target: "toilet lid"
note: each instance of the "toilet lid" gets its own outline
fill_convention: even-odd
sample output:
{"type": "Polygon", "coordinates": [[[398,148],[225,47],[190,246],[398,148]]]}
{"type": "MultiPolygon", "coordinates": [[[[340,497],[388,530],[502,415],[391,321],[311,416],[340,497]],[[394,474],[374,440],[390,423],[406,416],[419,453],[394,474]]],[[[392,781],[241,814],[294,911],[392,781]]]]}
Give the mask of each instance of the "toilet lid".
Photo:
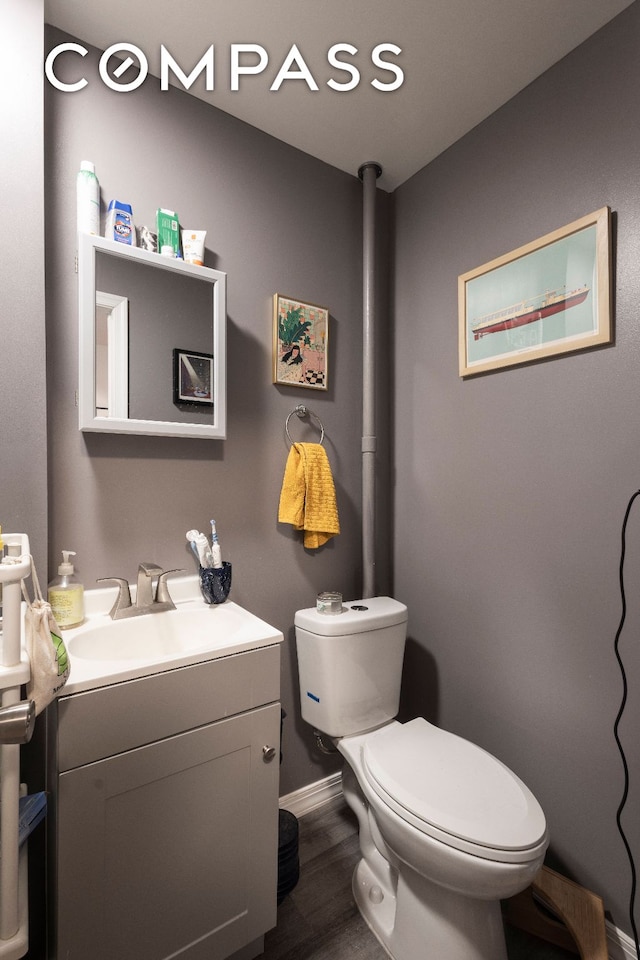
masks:
{"type": "Polygon", "coordinates": [[[421,717],[404,724],[397,724],[368,738],[363,750],[363,765],[369,781],[375,792],[401,815],[408,810],[410,822],[429,834],[432,828],[451,837],[496,850],[523,850],[536,846],[544,839],[546,832],[545,816],[536,799],[523,782],[497,759],[476,745],[432,725],[421,717]]]}

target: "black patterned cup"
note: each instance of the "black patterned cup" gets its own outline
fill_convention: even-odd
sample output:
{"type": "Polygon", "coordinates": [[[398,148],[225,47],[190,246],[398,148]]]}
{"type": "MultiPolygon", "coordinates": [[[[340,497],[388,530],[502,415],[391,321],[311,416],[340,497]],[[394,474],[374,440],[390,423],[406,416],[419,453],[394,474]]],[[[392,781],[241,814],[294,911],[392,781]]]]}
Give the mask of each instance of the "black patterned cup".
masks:
{"type": "Polygon", "coordinates": [[[206,603],[213,604],[222,604],[228,597],[231,589],[232,571],[232,565],[225,561],[221,568],[203,568],[201,565],[199,571],[201,590],[206,603]]]}

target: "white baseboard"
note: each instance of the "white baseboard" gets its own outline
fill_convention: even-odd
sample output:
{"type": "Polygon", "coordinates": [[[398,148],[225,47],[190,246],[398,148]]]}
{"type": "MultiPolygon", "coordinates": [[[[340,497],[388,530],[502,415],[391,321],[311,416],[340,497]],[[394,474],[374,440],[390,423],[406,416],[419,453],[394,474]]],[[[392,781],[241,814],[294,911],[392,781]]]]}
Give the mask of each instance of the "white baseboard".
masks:
{"type": "MultiPolygon", "coordinates": [[[[303,787],[298,790],[281,797],[279,801],[280,807],[288,810],[298,818],[317,809],[342,795],[342,773],[337,773],[303,787]]],[[[606,921],[607,944],[609,960],[639,960],[633,939],[616,927],[610,921],[606,921]]]]}
{"type": "Polygon", "coordinates": [[[610,960],[638,960],[638,956],[633,939],[621,931],[608,921],[606,921],[607,941],[608,952],[610,960]]]}
{"type": "Polygon", "coordinates": [[[279,804],[281,808],[285,808],[298,817],[310,812],[324,805],[342,794],[342,776],[340,772],[301,788],[280,798],[279,804]]]}

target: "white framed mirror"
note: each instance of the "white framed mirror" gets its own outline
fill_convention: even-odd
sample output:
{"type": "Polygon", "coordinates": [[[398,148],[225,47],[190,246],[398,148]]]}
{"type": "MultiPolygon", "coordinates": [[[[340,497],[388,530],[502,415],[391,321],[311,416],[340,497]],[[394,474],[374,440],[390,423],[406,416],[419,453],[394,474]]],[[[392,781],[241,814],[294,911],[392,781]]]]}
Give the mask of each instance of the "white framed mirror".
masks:
{"type": "Polygon", "coordinates": [[[79,427],[81,431],[223,439],[226,435],[226,274],[96,236],[78,234],[79,346],[79,427]]]}

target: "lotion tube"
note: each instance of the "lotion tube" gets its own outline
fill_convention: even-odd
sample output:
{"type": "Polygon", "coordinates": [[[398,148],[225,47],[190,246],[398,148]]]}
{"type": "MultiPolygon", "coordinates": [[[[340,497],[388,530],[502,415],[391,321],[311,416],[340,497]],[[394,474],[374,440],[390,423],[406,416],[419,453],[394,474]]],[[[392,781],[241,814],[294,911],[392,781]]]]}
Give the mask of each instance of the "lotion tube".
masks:
{"type": "Polygon", "coordinates": [[[206,231],[202,230],[192,230],[182,229],[182,242],[183,258],[185,262],[201,266],[204,265],[204,250],[206,231]]]}

